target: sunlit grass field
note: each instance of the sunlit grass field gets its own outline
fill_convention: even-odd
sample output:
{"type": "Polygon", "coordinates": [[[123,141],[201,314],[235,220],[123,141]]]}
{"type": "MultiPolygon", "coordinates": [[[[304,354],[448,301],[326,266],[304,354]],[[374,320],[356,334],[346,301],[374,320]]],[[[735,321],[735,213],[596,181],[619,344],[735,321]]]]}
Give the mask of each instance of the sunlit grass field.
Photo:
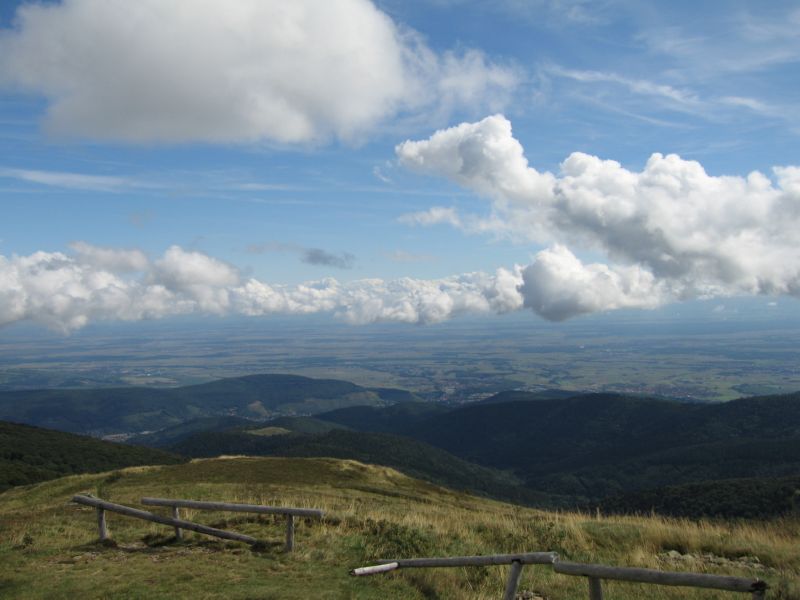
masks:
{"type": "MultiPolygon", "coordinates": [[[[790,518],[768,522],[718,522],[544,512],[466,495],[415,480],[389,468],[333,459],[222,458],[174,466],[136,467],[110,473],[74,476],[0,493],[0,598],[90,598],[437,599],[484,599],[501,597],[508,567],[412,569],[371,577],[353,578],[348,571],[380,558],[555,551],[565,560],[759,577],[771,584],[766,598],[800,599],[800,518],[790,518]],[[185,518],[251,535],[267,542],[260,550],[185,531],[183,542],[175,542],[171,528],[107,512],[113,545],[98,544],[95,510],[68,502],[75,493],[90,493],[115,502],[139,507],[143,495],[320,508],[327,512],[324,520],[298,520],[295,553],[283,553],[284,519],[235,513],[184,511],[185,518]]],[[[519,591],[533,591],[550,600],[588,598],[585,579],[556,574],[547,566],[525,566],[519,591]]],[[[742,594],[608,582],[603,586],[608,599],[746,598],[742,594]]]]}

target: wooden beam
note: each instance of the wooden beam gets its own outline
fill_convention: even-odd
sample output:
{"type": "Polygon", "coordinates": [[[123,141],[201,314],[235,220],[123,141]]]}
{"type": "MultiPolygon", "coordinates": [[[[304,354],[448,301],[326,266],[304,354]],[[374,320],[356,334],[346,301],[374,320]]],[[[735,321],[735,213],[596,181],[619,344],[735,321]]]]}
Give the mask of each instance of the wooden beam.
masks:
{"type": "Polygon", "coordinates": [[[105,512],[104,508],[97,507],[97,518],[99,534],[99,538],[101,541],[105,541],[109,539],[107,523],[105,512]]]}
{"type": "Polygon", "coordinates": [[[477,566],[485,566],[511,564],[515,562],[522,564],[551,564],[558,559],[556,552],[537,552],[535,553],[487,555],[434,558],[392,559],[383,559],[376,562],[383,564],[397,562],[400,568],[448,567],[477,566]]]}
{"type": "Polygon", "coordinates": [[[258,513],[263,514],[270,514],[291,515],[297,517],[320,518],[324,516],[324,510],[284,507],[274,507],[249,504],[213,502],[177,499],[149,498],[145,497],[140,501],[144,505],[178,507],[205,510],[258,513]]]}
{"type": "Polygon", "coordinates": [[[293,551],[294,547],[295,526],[294,521],[294,516],[290,514],[286,514],[286,536],[285,551],[288,553],[293,551]]]}
{"type": "MultiPolygon", "coordinates": [[[[177,507],[172,507],[172,514],[174,520],[180,520],[180,509],[177,507]]],[[[174,528],[176,540],[182,540],[183,536],[182,529],[177,526],[174,528]]]]}
{"type": "Polygon", "coordinates": [[[609,579],[663,585],[681,586],[716,589],[739,592],[754,592],[767,589],[766,583],[760,580],[718,575],[674,572],[668,572],[651,569],[621,567],[557,561],[552,565],[556,572],[569,575],[582,576],[599,579],[609,579]]]}
{"type": "Polygon", "coordinates": [[[243,542],[252,545],[258,543],[256,539],[250,536],[218,529],[183,520],[166,517],[137,509],[105,501],[93,497],[77,495],[72,498],[73,502],[124,515],[183,529],[234,541],[243,542]]]}
{"type": "Polygon", "coordinates": [[[738,592],[748,592],[752,594],[752,600],[763,600],[768,586],[763,580],[718,575],[660,571],[652,569],[634,568],[559,561],[557,553],[551,552],[537,552],[533,553],[474,556],[420,558],[404,559],[383,559],[378,561],[378,565],[358,568],[351,571],[351,575],[372,575],[403,568],[463,567],[511,564],[512,567],[505,587],[504,600],[514,600],[523,565],[528,564],[550,564],[556,573],[586,577],[589,585],[590,600],[603,600],[602,579],[608,579],[651,584],[716,589],[738,592]]]}
{"type": "Polygon", "coordinates": [[[593,577],[588,577],[589,591],[589,600],[603,600],[602,583],[600,579],[593,577]]]}
{"type": "Polygon", "coordinates": [[[350,574],[354,576],[360,576],[378,574],[387,572],[398,569],[399,566],[397,562],[388,563],[379,565],[357,568],[350,571],[350,574]]]}
{"type": "Polygon", "coordinates": [[[513,561],[511,566],[503,596],[503,600],[515,600],[518,587],[523,567],[522,563],[518,561],[513,561]]]}

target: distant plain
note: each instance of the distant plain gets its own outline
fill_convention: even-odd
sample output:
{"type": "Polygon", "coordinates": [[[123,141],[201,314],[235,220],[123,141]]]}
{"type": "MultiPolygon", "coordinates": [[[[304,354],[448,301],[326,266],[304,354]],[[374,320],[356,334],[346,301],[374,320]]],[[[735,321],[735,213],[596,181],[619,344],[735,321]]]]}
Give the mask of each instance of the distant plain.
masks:
{"type": "Polygon", "coordinates": [[[431,401],[470,402],[507,389],[538,390],[556,388],[572,390],[621,392],[702,401],[720,401],[749,395],[783,393],[800,390],[800,322],[794,304],[783,309],[781,315],[758,318],[758,312],[726,313],[700,303],[681,306],[681,320],[663,311],[607,314],[552,325],[527,314],[488,319],[464,318],[437,325],[412,328],[394,325],[354,326],[311,318],[281,319],[190,319],[156,323],[93,325],[68,337],[32,326],[7,328],[0,339],[0,390],[58,387],[146,386],[169,387],[257,373],[284,373],[349,380],[364,386],[389,386],[410,390],[431,401]]]}

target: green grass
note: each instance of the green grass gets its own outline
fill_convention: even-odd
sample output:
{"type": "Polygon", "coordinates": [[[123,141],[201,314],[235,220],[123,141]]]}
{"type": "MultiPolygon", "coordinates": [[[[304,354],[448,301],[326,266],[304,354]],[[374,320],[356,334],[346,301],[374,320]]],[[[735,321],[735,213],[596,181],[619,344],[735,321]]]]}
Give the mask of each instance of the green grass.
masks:
{"type": "MultiPolygon", "coordinates": [[[[130,468],[105,474],[77,475],[0,493],[0,596],[4,598],[189,598],[340,599],[487,599],[501,596],[506,567],[412,570],[366,578],[349,577],[349,568],[370,564],[377,558],[556,550],[564,559],[682,570],[659,556],[672,549],[699,557],[686,570],[763,577],[774,587],[768,598],[800,598],[800,522],[793,520],[727,523],[544,512],[465,495],[413,479],[391,469],[341,459],[241,458],[197,460],[186,465],[130,468]],[[282,519],[234,513],[186,512],[192,520],[252,535],[267,542],[265,549],[254,551],[242,544],[224,542],[188,532],[185,542],[173,542],[170,528],[109,513],[109,527],[116,547],[97,544],[95,510],[69,503],[72,494],[88,492],[124,504],[135,505],[146,495],[323,508],[326,519],[298,521],[295,553],[287,555],[282,550],[284,527],[282,519]],[[757,555],[763,566],[760,571],[736,561],[742,555],[757,555]],[[735,561],[722,566],[700,556],[705,553],[735,561]]],[[[546,567],[525,567],[520,589],[541,591],[551,600],[587,597],[585,580],[556,574],[546,567]]],[[[689,589],[608,583],[607,596],[614,599],[733,598],[737,595],[689,589]]]]}
{"type": "Polygon", "coordinates": [[[269,426],[257,429],[249,429],[245,432],[251,435],[254,435],[266,437],[271,437],[277,435],[283,435],[292,433],[290,430],[282,427],[269,426]]]}

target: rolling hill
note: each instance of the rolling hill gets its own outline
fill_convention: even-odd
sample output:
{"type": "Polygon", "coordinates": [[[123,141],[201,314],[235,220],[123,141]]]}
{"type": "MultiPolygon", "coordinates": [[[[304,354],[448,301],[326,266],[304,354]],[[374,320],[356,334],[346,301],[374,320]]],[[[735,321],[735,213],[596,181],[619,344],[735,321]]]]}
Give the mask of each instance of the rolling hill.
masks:
{"type": "Polygon", "coordinates": [[[202,417],[225,415],[261,419],[273,416],[312,414],[352,405],[383,405],[403,400],[414,400],[415,396],[402,390],[365,388],[346,381],[310,378],[292,375],[268,374],[224,379],[204,384],[174,388],[147,388],[61,389],[0,392],[0,418],[70,432],[98,435],[152,431],[202,417]]]}
{"type": "Polygon", "coordinates": [[[130,436],[125,442],[130,444],[155,448],[167,448],[198,432],[213,432],[239,428],[245,428],[253,425],[253,420],[234,416],[212,416],[193,419],[163,428],[157,431],[130,436]]]}
{"type": "MultiPolygon", "coordinates": [[[[721,404],[706,405],[612,394],[584,394],[505,392],[479,403],[456,407],[414,401],[405,391],[363,388],[348,382],[281,375],[263,375],[231,379],[177,389],[61,390],[0,393],[0,411],[21,414],[34,421],[56,422],[63,427],[98,433],[151,427],[158,430],[130,438],[135,443],[170,449],[192,456],[227,454],[350,458],[390,466],[432,481],[489,495],[548,506],[601,506],[607,499],[663,488],[721,480],[759,478],[766,481],[800,475],[800,393],[739,399],[721,404]],[[293,416],[300,412],[316,413],[314,417],[293,416]],[[258,428],[261,435],[246,432],[258,428]]],[[[744,514],[753,513],[742,503],[744,514]]]]}
{"type": "Polygon", "coordinates": [[[336,429],[347,429],[345,426],[311,417],[280,417],[266,421],[259,421],[255,425],[253,420],[239,417],[222,416],[220,417],[207,417],[191,420],[150,433],[131,436],[126,442],[132,444],[158,448],[168,448],[176,445],[194,434],[248,430],[265,427],[281,428],[286,430],[304,434],[323,433],[336,429]]]}
{"type": "MultiPolygon", "coordinates": [[[[76,475],[0,494],[0,592],[4,598],[33,600],[59,598],[239,599],[264,598],[275,600],[357,598],[361,600],[485,599],[501,597],[508,568],[411,569],[369,578],[351,578],[349,570],[384,557],[447,556],[556,550],[563,560],[765,578],[771,587],[767,597],[794,599],[800,594],[800,524],[795,518],[774,522],[691,522],[653,517],[604,516],[567,512],[551,513],[475,497],[413,479],[392,469],[346,460],[287,458],[230,458],[201,460],[182,465],[131,468],[110,474],[76,475]],[[191,520],[248,534],[266,542],[260,550],[187,532],[185,541],[175,542],[171,528],[108,513],[109,528],[116,545],[97,543],[96,511],[68,502],[77,493],[90,493],[134,507],[144,495],[320,508],[327,514],[323,520],[297,520],[295,553],[283,553],[284,519],[233,513],[192,511],[191,520]]],[[[587,597],[585,577],[567,577],[545,567],[527,566],[522,573],[520,593],[561,600],[587,597]]],[[[649,598],[656,600],[727,600],[729,592],[621,583],[608,585],[608,595],[618,600],[649,598]]]]}
{"type": "MultiPolygon", "coordinates": [[[[233,431],[196,433],[169,447],[172,452],[191,457],[213,457],[223,455],[302,457],[320,457],[348,459],[395,468],[410,476],[451,488],[530,505],[557,505],[566,503],[565,499],[552,497],[521,486],[513,476],[494,469],[467,462],[441,449],[410,438],[388,434],[360,432],[338,429],[321,433],[304,433],[294,432],[264,436],[245,431],[233,431]]],[[[282,429],[273,425],[272,429],[282,429]]]]}
{"type": "Polygon", "coordinates": [[[316,416],[356,429],[403,435],[437,446],[465,460],[499,469],[512,469],[531,489],[586,500],[596,500],[630,491],[716,479],[790,476],[800,474],[800,394],[747,398],[710,406],[607,394],[582,395],[554,400],[540,399],[482,403],[449,410],[424,410],[410,404],[387,408],[349,408],[316,416]]]}
{"type": "Polygon", "coordinates": [[[341,425],[355,430],[398,434],[402,435],[416,428],[430,422],[433,417],[449,415],[453,410],[445,405],[421,402],[411,402],[385,407],[373,407],[357,406],[344,408],[320,414],[316,418],[341,425]]]}

